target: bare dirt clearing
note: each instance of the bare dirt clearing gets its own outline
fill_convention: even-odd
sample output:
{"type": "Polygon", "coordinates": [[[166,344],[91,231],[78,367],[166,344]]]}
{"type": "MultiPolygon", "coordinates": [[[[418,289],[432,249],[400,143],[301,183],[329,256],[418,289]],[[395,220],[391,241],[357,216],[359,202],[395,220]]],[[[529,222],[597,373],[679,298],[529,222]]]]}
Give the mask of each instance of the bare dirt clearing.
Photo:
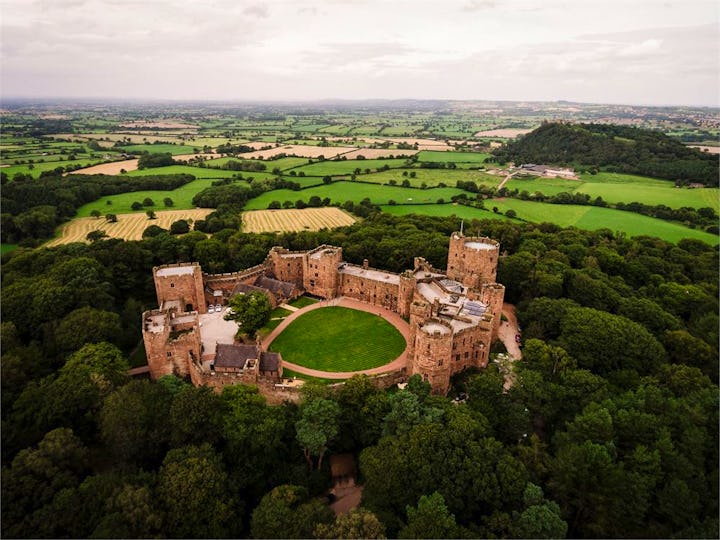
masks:
{"type": "Polygon", "coordinates": [[[263,210],[247,212],[242,214],[243,231],[251,233],[270,232],[291,232],[309,230],[315,231],[325,228],[339,227],[353,224],[357,220],[339,208],[331,207],[324,208],[289,209],[275,210],[263,210]]]}
{"type": "Polygon", "coordinates": [[[533,130],[529,129],[524,129],[506,128],[504,129],[497,129],[482,131],[478,132],[473,135],[476,137],[495,137],[514,138],[520,135],[528,133],[533,130]]]}
{"type": "Polygon", "coordinates": [[[214,209],[193,209],[187,210],[156,211],[157,219],[151,220],[143,213],[117,214],[117,223],[108,223],[104,217],[96,218],[91,217],[74,219],[61,227],[60,236],[44,245],[50,247],[75,242],[85,242],[87,233],[96,230],[103,230],[110,238],[121,238],[127,240],[140,240],[145,229],[151,225],[156,225],[168,230],[173,222],[182,219],[192,219],[196,221],[205,218],[214,209]]]}

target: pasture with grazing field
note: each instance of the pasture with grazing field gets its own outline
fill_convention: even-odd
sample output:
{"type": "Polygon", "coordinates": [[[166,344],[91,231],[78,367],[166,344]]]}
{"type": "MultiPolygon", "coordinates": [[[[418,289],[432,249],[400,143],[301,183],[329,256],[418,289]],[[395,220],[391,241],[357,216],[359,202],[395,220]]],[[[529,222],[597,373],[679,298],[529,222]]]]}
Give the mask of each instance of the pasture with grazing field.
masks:
{"type": "Polygon", "coordinates": [[[80,217],[90,216],[93,210],[99,210],[103,216],[108,213],[122,214],[138,212],[143,213],[147,210],[157,211],[166,209],[163,201],[167,196],[173,200],[173,206],[167,209],[181,210],[194,208],[192,198],[199,192],[206,188],[210,187],[213,181],[212,179],[200,179],[188,183],[174,190],[150,190],[122,193],[103,197],[79,208],[76,215],[80,217]],[[144,207],[140,210],[135,211],[130,206],[135,202],[142,203],[145,198],[153,199],[154,206],[144,207]]]}
{"type": "Polygon", "coordinates": [[[390,170],[372,174],[359,176],[358,179],[367,182],[386,184],[393,180],[399,185],[406,180],[414,187],[421,187],[423,183],[428,187],[432,187],[437,186],[442,183],[448,186],[456,186],[458,181],[473,181],[478,185],[482,184],[488,186],[497,187],[504,177],[493,175],[481,171],[464,169],[431,169],[411,168],[413,169],[390,170]],[[410,173],[415,173],[415,178],[410,177],[410,173]],[[402,176],[403,172],[407,172],[408,176],[402,176]]]}
{"type": "Polygon", "coordinates": [[[398,168],[404,166],[407,160],[403,159],[357,159],[349,160],[327,160],[296,168],[296,172],[304,172],[306,176],[345,175],[349,175],[359,168],[363,175],[366,169],[370,169],[371,173],[375,173],[380,168],[387,166],[391,168],[398,168]]]}
{"type": "Polygon", "coordinates": [[[418,153],[418,162],[435,162],[446,163],[451,162],[464,168],[471,166],[481,166],[490,155],[486,153],[474,152],[430,151],[422,151],[418,153]]]}
{"type": "Polygon", "coordinates": [[[409,203],[433,203],[442,198],[448,202],[452,196],[465,192],[463,190],[448,187],[444,188],[420,189],[406,188],[356,182],[335,182],[331,184],[312,187],[298,191],[283,189],[264,193],[248,202],[245,206],[245,210],[254,210],[267,209],[272,200],[281,202],[302,200],[307,203],[310,197],[318,196],[322,199],[328,197],[334,202],[341,203],[348,201],[359,202],[365,198],[369,198],[374,204],[387,204],[391,200],[395,200],[398,204],[409,203]]]}
{"type": "Polygon", "coordinates": [[[357,371],[377,367],[393,361],[405,350],[406,340],[397,329],[382,318],[367,312],[340,307],[328,307],[311,311],[300,316],[275,338],[268,349],[280,353],[285,361],[306,367],[324,371],[337,372],[357,371]]]}
{"type": "Polygon", "coordinates": [[[242,231],[249,233],[276,232],[294,232],[306,230],[316,231],[325,228],[332,228],[351,225],[357,220],[351,215],[336,207],[326,207],[322,208],[261,210],[242,213],[242,231]]]}
{"type": "Polygon", "coordinates": [[[124,146],[121,148],[127,152],[138,153],[147,152],[152,154],[159,153],[169,153],[173,155],[191,154],[201,149],[196,146],[192,146],[176,144],[136,144],[134,145],[124,146]]]}
{"type": "Polygon", "coordinates": [[[61,226],[57,237],[44,245],[49,247],[76,242],[85,242],[87,234],[92,231],[99,230],[105,231],[108,237],[129,240],[140,240],[145,229],[153,224],[165,229],[169,229],[172,223],[181,219],[191,219],[195,221],[203,219],[214,209],[194,209],[186,210],[156,211],[156,219],[149,219],[144,213],[124,214],[117,214],[118,222],[110,223],[103,217],[98,218],[88,217],[75,219],[61,226]]]}

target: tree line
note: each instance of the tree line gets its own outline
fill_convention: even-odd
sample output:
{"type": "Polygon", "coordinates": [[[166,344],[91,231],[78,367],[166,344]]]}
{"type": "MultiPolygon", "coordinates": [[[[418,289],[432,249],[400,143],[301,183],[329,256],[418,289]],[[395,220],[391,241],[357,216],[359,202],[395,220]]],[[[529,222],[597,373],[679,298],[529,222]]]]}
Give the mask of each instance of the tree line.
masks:
{"type": "Polygon", "coordinates": [[[539,128],[493,151],[494,159],[501,164],[511,161],[517,163],[556,164],[603,171],[643,175],[675,181],[679,186],[698,182],[708,186],[717,186],[720,169],[717,156],[690,148],[661,132],[626,126],[603,124],[575,124],[552,122],[544,122],[539,128]]]}
{"type": "Polygon", "coordinates": [[[448,235],[459,226],[457,218],[371,214],[362,222],[335,230],[253,235],[226,228],[209,237],[197,230],[179,238],[165,233],[140,241],[107,240],[35,250],[21,248],[3,256],[2,291],[2,533],[10,537],[189,537],[406,538],[717,537],[718,391],[718,249],[690,239],[673,244],[649,237],[628,238],[609,230],[585,231],[546,224],[520,224],[491,220],[465,222],[465,233],[488,235],[502,242],[497,280],[505,284],[523,327],[523,361],[515,363],[514,384],[506,391],[502,364],[455,377],[451,396],[464,391],[466,403],[430,395],[428,386],[415,377],[404,391],[384,392],[360,376],[337,388],[307,383],[300,403],[269,406],[253,386],[230,386],[218,394],[170,376],[154,382],[127,378],[128,359],[139,338],[140,311],[155,304],[152,266],[181,261],[199,261],[207,272],[231,271],[261,263],[273,244],[300,251],[325,243],[343,246],[344,260],[397,271],[412,267],[413,257],[422,255],[438,268],[447,265],[448,235]],[[353,453],[364,487],[361,508],[336,519],[328,509],[329,455],[353,453]]]}

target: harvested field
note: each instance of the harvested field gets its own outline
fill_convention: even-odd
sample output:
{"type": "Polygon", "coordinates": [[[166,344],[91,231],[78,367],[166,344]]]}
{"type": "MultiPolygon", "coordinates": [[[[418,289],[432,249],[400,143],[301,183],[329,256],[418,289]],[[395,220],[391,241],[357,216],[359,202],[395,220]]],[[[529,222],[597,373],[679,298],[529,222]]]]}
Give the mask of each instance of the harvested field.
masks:
{"type": "Polygon", "coordinates": [[[383,149],[361,148],[343,155],[349,160],[356,160],[358,156],[362,156],[368,159],[388,158],[391,156],[396,157],[405,157],[414,155],[418,153],[418,150],[383,149]]]}
{"type": "Polygon", "coordinates": [[[323,228],[334,228],[353,224],[357,220],[339,208],[331,207],[320,208],[264,210],[246,212],[242,214],[243,231],[251,233],[272,232],[289,232],[309,230],[317,231],[323,228]]]}
{"type": "Polygon", "coordinates": [[[323,147],[307,145],[285,145],[269,149],[246,153],[239,155],[244,159],[250,159],[257,158],[268,159],[283,153],[289,156],[295,156],[311,158],[317,158],[322,155],[327,159],[356,150],[356,147],[323,147]]]}
{"type": "Polygon", "coordinates": [[[493,137],[514,138],[520,135],[528,133],[533,130],[529,129],[524,129],[507,128],[503,129],[497,129],[481,131],[474,134],[475,137],[493,137]]]}
{"type": "Polygon", "coordinates": [[[118,221],[114,223],[108,223],[104,217],[96,218],[91,217],[74,219],[61,227],[59,237],[48,242],[44,247],[49,247],[76,242],[85,242],[87,233],[96,230],[103,230],[110,238],[121,238],[127,240],[140,240],[145,229],[151,225],[156,225],[168,230],[173,222],[182,219],[189,219],[198,220],[203,219],[215,209],[192,209],[185,210],[156,211],[157,219],[149,220],[144,213],[122,214],[117,214],[118,221]]]}
{"type": "Polygon", "coordinates": [[[86,174],[90,175],[95,174],[116,175],[121,174],[121,169],[128,171],[136,170],[138,165],[138,159],[132,159],[130,160],[126,160],[102,164],[73,171],[67,174],[86,174]]]}
{"type": "Polygon", "coordinates": [[[689,147],[697,149],[703,152],[709,153],[712,154],[720,154],[720,146],[711,146],[693,145],[689,145],[689,147]]]}

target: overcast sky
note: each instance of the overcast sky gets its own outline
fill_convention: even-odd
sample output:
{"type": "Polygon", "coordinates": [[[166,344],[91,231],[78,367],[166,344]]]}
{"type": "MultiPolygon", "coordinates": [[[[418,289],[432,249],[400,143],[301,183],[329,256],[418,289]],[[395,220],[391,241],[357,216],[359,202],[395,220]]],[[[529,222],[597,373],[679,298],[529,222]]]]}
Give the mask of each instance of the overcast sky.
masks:
{"type": "Polygon", "coordinates": [[[719,105],[719,2],[715,0],[391,0],[276,0],[0,0],[0,94],[4,97],[72,97],[253,100],[292,100],[388,98],[527,100],[567,100],[598,103],[719,105]]]}

